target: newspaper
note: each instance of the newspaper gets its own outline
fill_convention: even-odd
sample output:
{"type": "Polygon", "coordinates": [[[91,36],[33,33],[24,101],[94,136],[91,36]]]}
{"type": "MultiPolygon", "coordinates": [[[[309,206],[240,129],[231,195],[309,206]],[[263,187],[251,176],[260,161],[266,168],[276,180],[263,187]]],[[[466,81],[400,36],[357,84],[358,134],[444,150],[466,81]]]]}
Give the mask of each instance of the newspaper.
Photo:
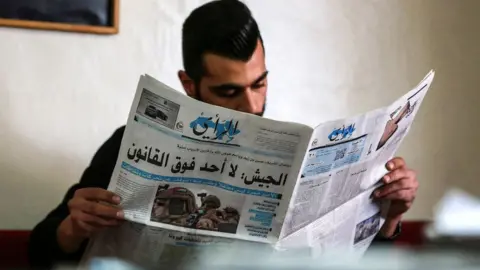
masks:
{"type": "Polygon", "coordinates": [[[235,247],[241,249],[248,246],[262,244],[278,251],[307,248],[312,255],[321,255],[330,250],[339,249],[354,251],[360,254],[366,250],[384,222],[384,213],[389,207],[372,200],[371,192],[382,184],[380,180],[386,172],[385,163],[392,157],[406,135],[434,77],[435,72],[431,71],[416,87],[389,106],[350,118],[323,123],[314,128],[302,124],[276,121],[207,104],[188,97],[147,75],[141,76],[128,119],[117,161],[108,189],[120,195],[126,218],[129,222],[118,228],[107,231],[92,239],[85,257],[112,256],[124,258],[151,267],[164,263],[194,260],[199,247],[212,251],[235,247]]]}

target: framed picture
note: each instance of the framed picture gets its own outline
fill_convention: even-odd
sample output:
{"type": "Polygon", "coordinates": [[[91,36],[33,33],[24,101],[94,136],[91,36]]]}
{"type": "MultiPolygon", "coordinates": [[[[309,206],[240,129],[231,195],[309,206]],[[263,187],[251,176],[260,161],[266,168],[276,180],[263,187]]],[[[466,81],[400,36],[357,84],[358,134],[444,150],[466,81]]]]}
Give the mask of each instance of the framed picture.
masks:
{"type": "Polygon", "coordinates": [[[119,11],[120,0],[0,0],[0,27],[11,27],[37,29],[98,34],[117,34],[119,30],[119,11]]]}

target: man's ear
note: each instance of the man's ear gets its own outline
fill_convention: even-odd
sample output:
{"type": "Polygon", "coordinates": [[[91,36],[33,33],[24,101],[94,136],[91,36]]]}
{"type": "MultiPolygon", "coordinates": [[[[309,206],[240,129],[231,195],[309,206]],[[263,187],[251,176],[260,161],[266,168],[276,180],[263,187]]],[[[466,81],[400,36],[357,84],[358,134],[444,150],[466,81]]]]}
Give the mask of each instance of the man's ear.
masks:
{"type": "Polygon", "coordinates": [[[185,71],[181,70],[179,71],[178,72],[178,76],[181,83],[187,95],[193,98],[195,98],[197,95],[194,81],[187,75],[185,71]]]}

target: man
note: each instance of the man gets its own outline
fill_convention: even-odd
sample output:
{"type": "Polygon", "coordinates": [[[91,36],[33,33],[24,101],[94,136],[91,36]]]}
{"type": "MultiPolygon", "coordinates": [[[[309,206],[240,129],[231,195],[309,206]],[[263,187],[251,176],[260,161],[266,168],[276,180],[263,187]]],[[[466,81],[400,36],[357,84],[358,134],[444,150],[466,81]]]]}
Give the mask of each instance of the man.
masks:
{"type": "MultiPolygon", "coordinates": [[[[220,0],[203,5],[192,12],[184,23],[182,33],[183,62],[185,71],[179,71],[178,76],[188,96],[205,102],[240,111],[262,116],[265,110],[267,87],[267,71],[265,63],[265,48],[257,25],[248,8],[238,0],[220,0]]],[[[117,130],[99,149],[88,167],[83,174],[79,183],[70,188],[61,204],[36,226],[32,233],[29,254],[33,266],[47,266],[66,261],[75,262],[79,260],[84,250],[87,241],[91,235],[100,230],[121,224],[123,217],[122,210],[115,206],[120,203],[121,198],[106,189],[116,162],[124,130],[124,126],[117,130]]],[[[374,196],[382,200],[391,200],[391,205],[387,219],[380,234],[383,239],[389,239],[397,233],[402,215],[410,208],[418,186],[415,173],[407,168],[403,159],[395,158],[387,163],[387,167],[390,172],[383,179],[386,185],[375,191],[374,196]]]]}

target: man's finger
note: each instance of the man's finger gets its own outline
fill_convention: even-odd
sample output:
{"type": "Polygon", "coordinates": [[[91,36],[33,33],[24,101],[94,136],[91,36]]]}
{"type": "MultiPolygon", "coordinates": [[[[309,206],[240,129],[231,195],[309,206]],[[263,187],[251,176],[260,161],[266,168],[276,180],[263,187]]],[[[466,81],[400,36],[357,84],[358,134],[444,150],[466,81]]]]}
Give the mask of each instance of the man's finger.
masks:
{"type": "Polygon", "coordinates": [[[75,192],[75,197],[80,197],[84,198],[88,200],[97,201],[102,201],[116,205],[120,203],[121,199],[119,196],[112,192],[101,188],[82,188],[84,189],[80,189],[75,192]]]}
{"type": "Polygon", "coordinates": [[[77,209],[84,212],[89,214],[106,218],[115,219],[123,219],[124,215],[121,209],[111,206],[103,204],[82,199],[76,200],[71,200],[69,204],[71,208],[77,209]]]}
{"type": "Polygon", "coordinates": [[[400,157],[395,157],[386,163],[386,168],[390,171],[400,168],[404,167],[406,164],[404,159],[400,157]]]}
{"type": "Polygon", "coordinates": [[[408,202],[412,202],[413,201],[415,197],[415,193],[411,190],[408,189],[404,190],[399,190],[395,192],[389,194],[383,197],[382,199],[391,200],[396,200],[408,202]]]}
{"type": "Polygon", "coordinates": [[[383,182],[386,184],[390,183],[407,178],[410,179],[414,179],[415,173],[412,171],[402,168],[401,169],[397,169],[390,172],[386,174],[383,178],[383,182]]]}
{"type": "Polygon", "coordinates": [[[86,237],[90,237],[94,232],[98,230],[98,228],[85,222],[81,221],[76,221],[77,226],[80,227],[83,232],[83,233],[86,237]]]}
{"type": "Polygon", "coordinates": [[[412,188],[408,183],[408,181],[396,181],[394,182],[389,184],[381,187],[377,189],[374,193],[375,197],[379,198],[400,190],[405,190],[412,189],[412,188]]]}
{"type": "Polygon", "coordinates": [[[103,227],[104,226],[116,226],[120,224],[120,221],[116,219],[109,219],[96,216],[80,211],[76,211],[72,213],[72,217],[83,222],[85,222],[90,225],[103,227]]]}

